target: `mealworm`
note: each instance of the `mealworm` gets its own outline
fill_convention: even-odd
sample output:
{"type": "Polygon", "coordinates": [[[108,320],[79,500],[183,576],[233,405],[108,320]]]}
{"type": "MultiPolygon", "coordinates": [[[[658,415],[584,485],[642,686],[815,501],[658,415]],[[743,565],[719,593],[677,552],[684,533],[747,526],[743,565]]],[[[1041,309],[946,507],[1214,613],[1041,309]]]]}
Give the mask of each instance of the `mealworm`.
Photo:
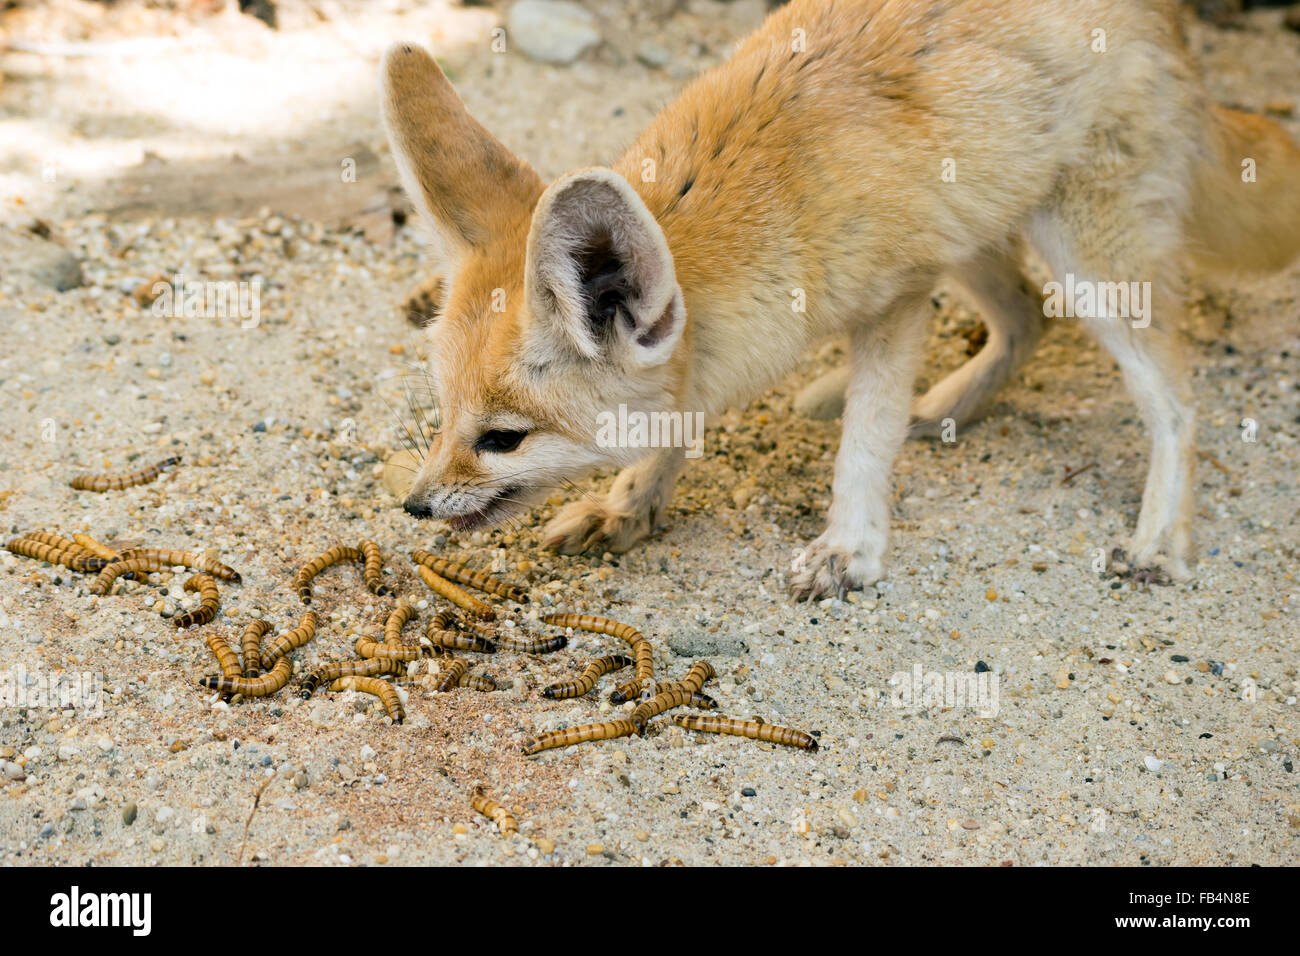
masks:
{"type": "Polygon", "coordinates": [[[497,646],[495,642],[487,638],[456,631],[433,628],[432,623],[425,633],[429,641],[435,645],[449,649],[470,651],[491,654],[496,652],[497,646]]]}
{"type": "Polygon", "coordinates": [[[697,692],[684,689],[674,689],[658,693],[653,698],[638,705],[630,715],[630,720],[636,725],[638,733],[644,733],[648,720],[674,707],[693,705],[696,699],[710,700],[697,692]]]}
{"type": "Polygon", "coordinates": [[[498,687],[491,677],[467,674],[464,674],[458,679],[457,686],[462,687],[481,692],[494,692],[498,687]]]}
{"type": "Polygon", "coordinates": [[[307,611],[301,618],[297,627],[287,633],[279,635],[262,653],[261,660],[263,668],[269,670],[280,659],[308,642],[314,637],[319,620],[315,611],[307,611]]]}
{"type": "Polygon", "coordinates": [[[542,616],[541,620],[548,625],[565,628],[571,628],[614,636],[624,640],[631,646],[645,637],[638,630],[630,625],[610,619],[592,615],[568,613],[542,616]]]}
{"type": "Polygon", "coordinates": [[[98,492],[123,489],[152,482],[167,468],[180,463],[182,457],[176,456],[164,460],[147,468],[121,476],[93,475],[78,476],[69,483],[74,489],[98,492]]]}
{"type": "Polygon", "coordinates": [[[563,635],[554,636],[549,638],[516,639],[498,634],[495,643],[499,649],[528,654],[540,654],[551,653],[562,649],[567,646],[568,639],[563,635]]]}
{"type": "Polygon", "coordinates": [[[18,540],[23,539],[47,545],[56,549],[76,553],[90,550],[76,541],[52,533],[41,531],[33,531],[22,534],[18,540]]]}
{"type": "Polygon", "coordinates": [[[405,624],[418,616],[417,608],[405,603],[400,603],[393,611],[389,613],[385,621],[384,628],[385,642],[392,645],[399,646],[403,644],[401,636],[402,629],[405,624]]]}
{"type": "Polygon", "coordinates": [[[599,678],[604,675],[632,665],[632,659],[622,655],[611,655],[596,659],[589,663],[577,679],[561,682],[547,686],[542,691],[542,696],[551,699],[564,699],[582,696],[590,692],[599,678]]]}
{"type": "Polygon", "coordinates": [[[319,574],[340,561],[359,561],[363,559],[361,551],[356,548],[338,545],[317,556],[297,572],[294,582],[294,586],[303,604],[310,604],[312,600],[312,581],[319,574]]]}
{"type": "Polygon", "coordinates": [[[363,635],[356,640],[355,651],[360,657],[368,659],[378,659],[390,661],[410,661],[420,659],[423,655],[422,649],[417,646],[401,644],[397,645],[376,641],[372,638],[363,635]]]}
{"type": "Polygon", "coordinates": [[[89,589],[92,594],[103,595],[109,592],[117,578],[127,574],[171,571],[173,565],[153,557],[138,557],[109,563],[101,571],[89,589]]]}
{"type": "Polygon", "coordinates": [[[685,729],[703,732],[736,735],[811,751],[818,751],[818,743],[810,734],[789,728],[755,721],[747,721],[718,716],[688,715],[683,714],[673,716],[674,722],[685,729]]]}
{"type": "Polygon", "coordinates": [[[544,733],[523,742],[522,748],[524,755],[532,755],[545,750],[586,742],[629,736],[637,732],[636,726],[628,719],[588,724],[562,730],[544,733]]]}
{"type": "Polygon", "coordinates": [[[653,653],[651,645],[640,631],[630,625],[599,616],[583,614],[555,614],[542,617],[543,622],[553,626],[578,629],[617,637],[628,643],[632,647],[636,660],[636,681],[620,686],[615,694],[626,693],[614,703],[635,698],[653,677],[653,653]]]}
{"type": "Polygon", "coordinates": [[[226,677],[209,676],[200,680],[199,685],[224,694],[241,694],[246,697],[261,697],[276,693],[287,683],[292,673],[292,664],[289,658],[283,656],[276,663],[273,669],[258,678],[226,677]]]}
{"type": "MultiPolygon", "coordinates": [[[[66,556],[60,560],[51,560],[51,563],[59,563],[77,571],[98,571],[111,559],[99,554],[75,540],[71,540],[56,534],[40,531],[31,531],[14,540],[25,540],[46,545],[57,551],[66,552],[66,556]]],[[[74,537],[80,538],[85,536],[78,535],[74,537]]]]}
{"type": "MultiPolygon", "coordinates": [[[[454,629],[463,630],[471,630],[487,638],[495,643],[517,644],[521,643],[519,639],[510,637],[514,630],[509,631],[492,623],[473,619],[458,620],[454,629]]],[[[518,633],[524,633],[521,629],[518,633]]]]}
{"type": "Polygon", "coordinates": [[[31,538],[16,538],[7,543],[6,549],[12,553],[63,566],[75,571],[99,571],[109,564],[105,560],[88,553],[74,544],[75,551],[64,550],[31,538]]]}
{"type": "Polygon", "coordinates": [[[656,695],[672,692],[682,692],[688,695],[688,701],[686,705],[703,709],[712,710],[717,709],[717,702],[711,697],[701,692],[692,690],[679,682],[675,682],[656,685],[656,695]]]}
{"type": "Polygon", "coordinates": [[[243,662],[242,676],[248,678],[257,678],[261,672],[261,655],[260,646],[262,637],[272,629],[271,623],[264,620],[256,619],[248,624],[241,637],[241,647],[243,662]]]}
{"type": "Polygon", "coordinates": [[[635,657],[636,669],[635,673],[638,678],[645,680],[651,679],[654,675],[653,652],[651,645],[647,640],[642,639],[634,642],[632,646],[635,657]]]}
{"type": "Polygon", "coordinates": [[[527,603],[529,598],[525,590],[493,577],[485,572],[470,568],[433,555],[426,551],[417,550],[411,553],[412,560],[447,580],[472,587],[520,603],[527,603]]]}
{"type": "MultiPolygon", "coordinates": [[[[708,662],[700,661],[695,664],[681,681],[673,682],[661,682],[654,687],[656,694],[674,690],[685,690],[689,692],[698,692],[706,681],[716,676],[716,672],[708,662]]],[[[620,703],[633,699],[652,682],[639,679],[617,687],[611,698],[611,702],[620,703]]]]}
{"type": "Polygon", "coordinates": [[[611,703],[622,703],[639,697],[643,691],[654,682],[653,652],[650,643],[643,639],[635,640],[632,645],[636,661],[636,676],[633,680],[617,686],[610,697],[611,703]]]}
{"type": "Polygon", "coordinates": [[[75,554],[68,565],[71,570],[82,572],[98,572],[109,563],[103,559],[93,555],[75,554]]]}
{"type": "Polygon", "coordinates": [[[205,640],[206,645],[216,658],[220,667],[224,678],[237,678],[241,676],[241,670],[239,658],[224,636],[214,632],[206,635],[205,640]]]}
{"type": "Polygon", "coordinates": [[[513,814],[501,804],[489,798],[482,787],[476,787],[471,798],[471,805],[474,810],[492,820],[497,826],[502,836],[514,835],[518,833],[517,821],[513,814]]]}
{"type": "Polygon", "coordinates": [[[81,533],[74,533],[73,538],[74,542],[82,548],[94,555],[108,562],[119,560],[121,556],[118,552],[105,546],[88,535],[81,533]]]}
{"type": "Polygon", "coordinates": [[[633,647],[636,658],[636,679],[617,686],[611,695],[610,702],[617,704],[632,700],[640,696],[645,689],[654,683],[653,657],[652,648],[648,641],[642,639],[634,642],[633,647]]]}
{"type": "Polygon", "coordinates": [[[400,697],[393,685],[389,682],[368,676],[348,676],[334,680],[328,688],[332,691],[354,690],[379,697],[388,715],[394,724],[401,724],[405,716],[400,697]]]}
{"type": "MultiPolygon", "coordinates": [[[[659,683],[654,689],[655,695],[678,690],[693,693],[700,691],[704,683],[716,676],[716,672],[707,661],[699,661],[692,667],[681,681],[659,683]]],[[[651,679],[638,677],[637,679],[617,687],[611,697],[611,703],[621,703],[634,699],[640,695],[644,689],[652,683],[651,679]]],[[[706,700],[712,699],[701,695],[706,700]]]]}
{"type": "Polygon", "coordinates": [[[707,681],[716,677],[716,670],[706,661],[699,661],[693,665],[681,682],[684,687],[688,687],[694,691],[699,691],[707,681]]]}
{"type": "Polygon", "coordinates": [[[462,628],[462,622],[452,613],[444,610],[437,613],[430,624],[430,628],[441,630],[456,630],[462,628]]]}
{"type": "Polygon", "coordinates": [[[392,673],[405,674],[404,663],[375,658],[327,664],[310,673],[303,681],[299,689],[299,696],[305,699],[309,699],[321,685],[332,682],[340,678],[356,676],[369,677],[392,673]]]}
{"type": "Polygon", "coordinates": [[[220,579],[237,583],[242,582],[242,576],[234,568],[195,552],[148,548],[133,548],[122,552],[120,557],[125,560],[137,558],[152,558],[163,562],[170,566],[182,566],[211,575],[220,579]]]}
{"type": "Polygon", "coordinates": [[[467,668],[466,661],[459,659],[454,659],[440,672],[438,683],[434,686],[437,692],[449,692],[458,685],[462,677],[466,676],[467,668]]]}
{"type": "Polygon", "coordinates": [[[611,703],[620,704],[638,698],[647,686],[652,683],[652,679],[637,678],[617,686],[611,694],[610,699],[611,703]]]}
{"type": "Polygon", "coordinates": [[[215,582],[209,575],[200,573],[192,576],[184,582],[184,590],[188,592],[199,592],[201,601],[200,607],[192,611],[173,617],[171,622],[181,628],[207,624],[216,617],[220,604],[219,592],[215,582]]]}
{"type": "Polygon", "coordinates": [[[374,541],[367,539],[360,542],[359,548],[362,553],[364,562],[363,579],[366,586],[371,592],[379,596],[391,596],[394,592],[383,581],[382,570],[383,566],[382,554],[378,545],[374,541]]]}
{"type": "Polygon", "coordinates": [[[441,596],[461,608],[485,620],[493,620],[496,615],[492,608],[471,595],[462,588],[432,571],[421,563],[417,568],[421,577],[428,586],[441,596]]]}

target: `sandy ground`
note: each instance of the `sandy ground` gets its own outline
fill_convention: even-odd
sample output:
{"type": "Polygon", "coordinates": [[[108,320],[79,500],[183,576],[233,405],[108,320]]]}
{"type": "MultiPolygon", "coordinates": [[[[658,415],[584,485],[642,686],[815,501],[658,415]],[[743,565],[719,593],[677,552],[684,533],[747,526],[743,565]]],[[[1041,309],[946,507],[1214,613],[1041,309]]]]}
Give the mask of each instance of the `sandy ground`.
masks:
{"type": "MultiPolygon", "coordinates": [[[[89,673],[102,682],[103,716],[8,705],[0,713],[0,855],[4,864],[835,863],[862,864],[1274,864],[1295,862],[1300,826],[1296,555],[1300,474],[1300,274],[1197,290],[1186,325],[1201,412],[1196,581],[1147,589],[1094,572],[1095,555],[1123,542],[1137,515],[1147,442],[1113,365],[1069,322],[1058,327],[990,416],[951,444],[909,443],[897,469],[891,578],[849,601],[792,606],[784,588],[797,549],[821,530],[838,428],[789,411],[797,387],[836,362],[835,344],[808,358],[785,384],[719,422],[680,487],[664,531],[625,557],[560,558],[537,549],[536,533],[561,497],[513,529],[449,540],[403,514],[381,478],[420,400],[422,341],[393,308],[421,272],[421,244],[407,227],[390,236],[387,190],[393,180],[374,104],[377,54],[393,37],[423,39],[443,55],[472,110],[547,176],[612,156],[686,77],[720,59],[762,5],[698,3],[661,17],[651,5],[596,4],[608,45],[572,67],[547,67],[485,49],[496,10],[393,3],[273,33],[243,18],[168,25],[180,55],[5,56],[0,145],[6,269],[0,279],[0,523],[9,535],[40,528],[160,547],[212,549],[243,572],[213,626],[181,633],[159,614],[194,601],[169,574],[95,598],[84,575],[6,554],[0,561],[0,669],[9,674],[89,673]],[[369,536],[384,546],[396,588],[415,602],[431,598],[404,556],[417,546],[457,553],[531,587],[535,606],[602,612],[640,627],[655,643],[658,672],[676,677],[700,657],[713,663],[720,711],[817,732],[817,754],[658,727],[646,736],[523,758],[518,741],[534,732],[610,717],[607,689],[580,701],[544,702],[537,692],[620,642],[578,634],[567,651],[541,658],[502,653],[475,665],[505,689],[439,695],[412,681],[404,726],[390,726],[372,698],[342,692],[217,703],[194,682],[214,669],[202,634],[237,635],[254,615],[288,628],[303,610],[288,584],[296,567],[329,545],[369,536]],[[130,296],[142,282],[174,276],[263,281],[260,321],[157,316],[130,296]],[[1000,692],[994,717],[963,707],[900,708],[897,677],[990,670],[1000,692]],[[136,469],[174,453],[185,463],[155,484],[99,496],[67,487],[75,473],[136,469]],[[57,293],[25,266],[52,251],[27,236],[33,222],[83,270],[83,285],[57,293]],[[523,837],[505,841],[467,803],[479,782],[516,811],[523,837]],[[667,68],[646,68],[633,52],[649,37],[673,52],[667,68]],[[1257,441],[1243,441],[1242,419],[1258,422],[1257,441]],[[338,172],[355,158],[356,183],[338,172]]],[[[1265,11],[1235,30],[1192,29],[1217,97],[1254,109],[1300,95],[1300,39],[1265,11]]],[[[348,567],[327,572],[316,587],[323,625],[295,666],[352,657],[352,642],[389,608],[348,567]]],[[[980,324],[957,296],[938,290],[927,379],[960,362],[980,324]]]]}

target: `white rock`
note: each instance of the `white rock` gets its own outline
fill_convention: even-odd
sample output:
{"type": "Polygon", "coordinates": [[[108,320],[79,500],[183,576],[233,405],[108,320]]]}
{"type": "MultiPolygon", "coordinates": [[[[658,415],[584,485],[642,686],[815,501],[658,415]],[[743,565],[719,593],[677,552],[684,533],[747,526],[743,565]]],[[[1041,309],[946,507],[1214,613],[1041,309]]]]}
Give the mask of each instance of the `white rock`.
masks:
{"type": "Polygon", "coordinates": [[[577,59],[585,50],[600,43],[601,37],[594,16],[584,8],[566,0],[520,0],[511,7],[507,19],[507,38],[526,55],[533,59],[548,63],[567,64],[577,59]]]}
{"type": "Polygon", "coordinates": [[[1152,773],[1158,773],[1164,765],[1164,762],[1151,755],[1144,756],[1144,763],[1147,770],[1152,773]]]}
{"type": "Polygon", "coordinates": [[[652,68],[663,68],[672,62],[672,52],[665,47],[652,41],[646,41],[639,46],[636,53],[637,59],[643,64],[652,68]]]}

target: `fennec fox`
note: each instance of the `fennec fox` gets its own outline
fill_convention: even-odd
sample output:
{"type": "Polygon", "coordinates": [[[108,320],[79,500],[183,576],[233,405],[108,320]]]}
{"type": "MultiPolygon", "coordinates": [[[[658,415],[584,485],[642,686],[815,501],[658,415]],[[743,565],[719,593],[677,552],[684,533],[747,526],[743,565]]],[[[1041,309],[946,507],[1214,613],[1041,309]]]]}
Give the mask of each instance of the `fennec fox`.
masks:
{"type": "Polygon", "coordinates": [[[1059,278],[1079,283],[1150,283],[1153,299],[1141,323],[1102,302],[1082,320],[1117,361],[1153,437],[1149,473],[1131,549],[1133,561],[1187,576],[1195,417],[1177,349],[1181,270],[1187,263],[1246,270],[1280,269],[1300,249],[1300,151],[1270,122],[1210,105],[1188,57],[1172,2],[1145,0],[799,0],[773,13],[727,62],[696,79],[611,168],[583,168],[548,185],[472,118],[432,58],[411,44],[391,48],[382,67],[384,115],[401,178],[415,205],[434,228],[446,265],[429,287],[441,291],[432,364],[443,421],[406,502],[407,511],[464,528],[500,523],[557,485],[599,466],[624,466],[607,497],[570,503],[544,530],[547,544],[569,553],[595,546],[621,553],[646,535],[664,509],[686,456],[681,448],[606,447],[596,439],[598,416],[623,406],[644,413],[715,413],[746,402],[786,374],[809,344],[846,332],[852,356],[827,529],[808,548],[792,586],[808,599],[872,583],[885,575],[890,467],[909,429],[913,381],[926,331],[927,299],[940,273],[954,274],[972,294],[990,333],[984,350],[918,401],[917,424],[967,418],[1025,360],[1045,328],[1042,303],[1018,273],[1018,243],[1027,239],[1059,278]]]}

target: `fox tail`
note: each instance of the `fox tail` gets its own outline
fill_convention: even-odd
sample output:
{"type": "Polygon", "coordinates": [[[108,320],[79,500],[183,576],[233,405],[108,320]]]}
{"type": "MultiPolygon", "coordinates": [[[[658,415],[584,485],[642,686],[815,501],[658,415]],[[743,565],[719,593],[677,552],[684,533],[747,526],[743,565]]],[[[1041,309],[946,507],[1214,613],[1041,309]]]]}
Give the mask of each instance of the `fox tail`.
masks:
{"type": "Polygon", "coordinates": [[[1195,192],[1185,224],[1188,250],[1195,264],[1214,271],[1256,273],[1279,271],[1300,255],[1300,150],[1280,126],[1260,116],[1215,106],[1209,120],[1209,151],[1195,169],[1195,192]]]}

